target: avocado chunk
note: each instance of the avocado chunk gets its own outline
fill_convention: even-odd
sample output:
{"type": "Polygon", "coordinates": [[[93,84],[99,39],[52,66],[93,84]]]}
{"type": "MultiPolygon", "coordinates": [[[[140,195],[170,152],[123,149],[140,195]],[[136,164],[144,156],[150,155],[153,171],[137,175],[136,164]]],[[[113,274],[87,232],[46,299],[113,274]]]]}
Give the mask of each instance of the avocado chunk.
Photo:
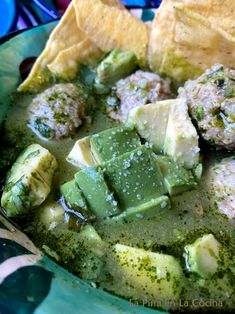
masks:
{"type": "Polygon", "coordinates": [[[57,162],[53,155],[49,151],[37,144],[34,144],[27,147],[17,159],[8,173],[1,200],[1,204],[9,217],[13,217],[27,214],[32,209],[42,204],[49,194],[51,189],[52,178],[57,166],[57,162]]]}
{"type": "Polygon", "coordinates": [[[95,162],[92,155],[91,150],[90,141],[90,137],[85,137],[75,142],[73,147],[66,159],[68,162],[76,166],[81,169],[88,166],[92,166],[95,165],[95,162]]]}
{"type": "Polygon", "coordinates": [[[85,240],[84,241],[86,244],[95,255],[101,257],[104,255],[105,251],[105,243],[101,238],[93,226],[89,224],[87,224],[83,226],[80,232],[80,237],[85,240]]]}
{"type": "Polygon", "coordinates": [[[103,166],[105,177],[109,185],[113,190],[118,200],[120,208],[123,210],[139,206],[159,196],[161,196],[167,192],[165,188],[162,175],[158,165],[153,155],[153,151],[143,146],[142,146],[130,152],[126,153],[105,163],[103,166]]]}
{"type": "MultiPolygon", "coordinates": [[[[17,159],[15,163],[15,165],[19,164],[24,165],[34,170],[43,178],[46,183],[50,186],[52,181],[53,175],[58,166],[58,164],[54,156],[46,149],[40,145],[38,144],[32,144],[26,148],[20,155],[17,159]]],[[[12,173],[16,173],[13,169],[12,167],[12,173]]]]}
{"type": "Polygon", "coordinates": [[[17,180],[11,181],[8,180],[3,192],[1,200],[1,205],[5,210],[9,217],[14,217],[27,214],[30,210],[42,204],[50,192],[50,188],[47,184],[37,172],[32,172],[30,168],[18,164],[18,172],[22,171],[20,176],[17,180]]]}
{"type": "Polygon", "coordinates": [[[110,273],[115,272],[115,278],[118,278],[122,287],[126,287],[121,291],[130,292],[132,299],[140,299],[144,298],[145,301],[156,300],[164,302],[171,300],[176,300],[180,297],[181,287],[180,283],[183,278],[182,270],[180,264],[177,259],[170,255],[153,252],[120,244],[115,244],[113,252],[112,259],[110,263],[110,273]]]}
{"type": "Polygon", "coordinates": [[[116,222],[127,223],[143,219],[148,218],[156,217],[159,213],[161,210],[165,210],[170,208],[170,201],[168,197],[166,196],[160,196],[162,197],[158,197],[136,207],[130,208],[125,211],[119,215],[112,217],[111,220],[116,222]]]}
{"type": "Polygon", "coordinates": [[[120,79],[125,77],[132,73],[137,67],[137,59],[135,55],[131,52],[127,51],[122,51],[118,49],[114,49],[104,58],[97,68],[97,75],[96,79],[99,83],[104,84],[108,84],[109,85],[113,84],[120,79]]]}
{"type": "Polygon", "coordinates": [[[172,104],[176,100],[162,100],[164,101],[159,101],[153,104],[148,104],[144,106],[139,106],[131,109],[128,115],[128,122],[130,125],[134,125],[140,137],[144,139],[154,146],[152,147],[156,153],[160,153],[164,151],[163,150],[165,139],[168,120],[170,108],[172,104]]]}
{"type": "Polygon", "coordinates": [[[172,104],[170,108],[169,117],[167,127],[165,140],[164,145],[164,154],[165,154],[171,157],[177,162],[187,168],[191,169],[198,165],[199,161],[199,150],[198,135],[196,130],[192,123],[188,113],[188,109],[185,98],[178,98],[172,104]]]}
{"type": "Polygon", "coordinates": [[[185,256],[186,265],[189,271],[194,272],[204,278],[209,277],[217,272],[219,266],[221,246],[219,242],[215,238],[213,234],[207,234],[202,237],[197,239],[193,244],[185,246],[185,252],[184,256],[185,256]]]}
{"type": "Polygon", "coordinates": [[[82,192],[77,185],[75,181],[76,180],[72,180],[63,184],[60,188],[61,193],[67,206],[71,209],[76,210],[85,209],[83,210],[88,210],[85,198],[84,197],[82,192]]]}
{"type": "Polygon", "coordinates": [[[122,127],[117,127],[115,128],[111,128],[94,135],[90,137],[91,149],[92,153],[97,163],[100,164],[113,158],[120,156],[125,153],[133,150],[141,145],[140,140],[135,130],[130,128],[122,127]]]}
{"type": "Polygon", "coordinates": [[[37,213],[37,217],[41,224],[42,223],[47,228],[54,227],[58,224],[62,222],[63,224],[64,220],[65,209],[56,201],[53,202],[49,201],[44,203],[46,204],[44,205],[43,205],[37,213]]]}
{"type": "Polygon", "coordinates": [[[112,216],[118,214],[119,212],[118,204],[114,197],[113,193],[109,189],[104,177],[102,170],[98,167],[88,167],[75,174],[75,179],[76,183],[82,191],[86,199],[88,207],[97,217],[102,218],[112,216]]]}
{"type": "Polygon", "coordinates": [[[170,196],[176,195],[193,189],[196,188],[197,184],[191,171],[185,168],[177,163],[171,158],[167,156],[163,156],[157,155],[156,159],[164,178],[165,185],[167,189],[170,196]]]}

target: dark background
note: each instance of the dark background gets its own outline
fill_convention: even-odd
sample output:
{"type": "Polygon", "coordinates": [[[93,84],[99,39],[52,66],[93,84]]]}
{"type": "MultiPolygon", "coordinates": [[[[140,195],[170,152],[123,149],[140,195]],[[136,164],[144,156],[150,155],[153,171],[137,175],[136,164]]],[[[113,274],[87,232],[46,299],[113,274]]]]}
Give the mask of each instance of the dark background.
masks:
{"type": "MultiPolygon", "coordinates": [[[[45,23],[61,16],[66,9],[70,1],[71,0],[0,0],[0,37],[6,35],[7,33],[31,27],[35,26],[39,24],[45,23]]],[[[145,8],[157,8],[160,4],[162,0],[119,0],[128,7],[145,8]]]]}

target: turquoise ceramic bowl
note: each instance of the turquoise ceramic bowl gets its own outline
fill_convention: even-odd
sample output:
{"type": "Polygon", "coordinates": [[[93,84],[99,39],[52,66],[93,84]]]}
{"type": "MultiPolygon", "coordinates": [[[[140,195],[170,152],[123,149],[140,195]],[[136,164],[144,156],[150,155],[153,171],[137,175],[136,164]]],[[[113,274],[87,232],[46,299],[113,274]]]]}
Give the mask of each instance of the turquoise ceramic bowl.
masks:
{"type": "MultiPolygon", "coordinates": [[[[80,314],[119,314],[123,313],[142,314],[160,313],[162,312],[136,305],[93,287],[88,283],[79,279],[57,265],[47,257],[41,255],[28,238],[9,223],[4,217],[0,215],[0,313],[13,313],[22,314],[26,313],[49,314],[59,313],[80,314]]],[[[53,22],[24,32],[9,40],[0,46],[0,122],[2,122],[10,104],[10,95],[16,88],[20,82],[20,76],[19,67],[23,59],[32,56],[38,56],[44,47],[49,34],[57,22],[53,22]]]]}

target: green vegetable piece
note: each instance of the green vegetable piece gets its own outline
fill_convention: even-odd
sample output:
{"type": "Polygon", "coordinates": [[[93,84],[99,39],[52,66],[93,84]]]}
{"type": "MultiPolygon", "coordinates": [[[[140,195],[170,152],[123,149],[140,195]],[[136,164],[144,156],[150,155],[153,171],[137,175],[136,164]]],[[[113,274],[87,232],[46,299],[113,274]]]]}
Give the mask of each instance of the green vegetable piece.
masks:
{"type": "Polygon", "coordinates": [[[99,65],[97,69],[97,80],[102,84],[113,84],[120,79],[125,77],[132,73],[137,67],[137,60],[135,55],[131,52],[126,51],[122,51],[118,49],[113,49],[108,55],[99,65]]]}
{"type": "Polygon", "coordinates": [[[168,197],[166,196],[162,196],[155,199],[150,200],[150,201],[133,208],[130,208],[119,215],[115,216],[111,218],[113,222],[114,221],[124,223],[128,223],[146,218],[150,218],[155,217],[158,215],[161,210],[165,210],[170,208],[170,201],[168,197]]]}
{"type": "Polygon", "coordinates": [[[217,272],[219,264],[220,256],[221,245],[215,238],[212,234],[207,234],[202,237],[197,239],[193,244],[185,246],[185,252],[184,256],[185,256],[186,265],[189,270],[190,271],[198,273],[200,276],[205,278],[210,276],[217,272]]]}
{"type": "Polygon", "coordinates": [[[191,171],[187,169],[180,165],[171,158],[166,156],[156,156],[156,159],[159,166],[163,175],[166,188],[167,188],[168,192],[171,196],[179,194],[193,189],[197,187],[197,183],[191,171]]]}
{"type": "Polygon", "coordinates": [[[177,259],[170,255],[152,252],[120,244],[115,244],[113,252],[113,259],[110,264],[111,274],[113,273],[121,280],[121,284],[124,288],[123,291],[128,291],[134,299],[139,299],[143,298],[146,300],[152,299],[153,300],[157,300],[161,302],[167,302],[179,299],[181,290],[181,282],[183,278],[182,269],[177,259]]]}
{"type": "Polygon", "coordinates": [[[100,164],[113,158],[120,156],[125,153],[133,150],[141,145],[140,140],[135,130],[129,128],[123,127],[117,127],[115,128],[111,128],[94,135],[90,139],[91,149],[92,153],[98,164],[100,164]]]}
{"type": "Polygon", "coordinates": [[[86,201],[81,190],[80,190],[76,184],[75,180],[72,180],[62,185],[60,189],[65,201],[67,206],[72,209],[76,210],[83,209],[87,210],[88,209],[87,206],[86,201]]]}
{"type": "Polygon", "coordinates": [[[106,183],[103,173],[101,169],[97,167],[88,167],[75,174],[75,180],[79,187],[82,191],[86,199],[88,207],[97,217],[102,218],[112,216],[118,214],[119,212],[118,204],[114,197],[112,192],[109,189],[106,183]]]}
{"type": "Polygon", "coordinates": [[[48,150],[37,144],[32,144],[24,150],[22,154],[17,159],[8,173],[4,189],[1,200],[1,204],[9,217],[13,217],[27,214],[32,209],[42,204],[49,194],[50,192],[53,175],[57,167],[57,162],[55,158],[48,150]]]}
{"type": "Polygon", "coordinates": [[[72,149],[66,159],[67,161],[81,169],[88,166],[92,166],[95,164],[91,153],[90,138],[88,137],[84,137],[84,138],[77,140],[74,145],[72,149]]]}
{"type": "Polygon", "coordinates": [[[31,172],[29,168],[19,164],[17,169],[21,176],[17,178],[17,180],[10,181],[11,175],[7,181],[7,182],[2,195],[1,201],[1,205],[5,210],[9,217],[14,217],[27,214],[29,210],[42,204],[50,192],[50,188],[40,176],[40,175],[35,172],[31,172]]]}
{"type": "Polygon", "coordinates": [[[89,224],[87,224],[81,229],[80,233],[80,237],[84,240],[86,244],[95,255],[101,257],[104,255],[105,251],[105,243],[101,238],[93,226],[89,224]]]}
{"type": "Polygon", "coordinates": [[[40,145],[38,144],[32,144],[26,148],[20,155],[13,166],[12,169],[11,173],[16,176],[16,172],[14,169],[14,165],[17,167],[17,164],[25,165],[33,170],[37,171],[39,174],[45,181],[48,185],[51,185],[51,180],[52,182],[53,175],[58,166],[57,162],[54,156],[46,149],[40,145]]]}
{"type": "Polygon", "coordinates": [[[133,108],[129,111],[128,118],[128,122],[130,125],[134,125],[140,137],[144,139],[152,145],[155,152],[160,154],[163,150],[166,134],[168,119],[170,108],[176,101],[175,99],[171,100],[166,100],[158,101],[153,104],[149,104],[142,106],[138,106],[133,108]]]}
{"type": "Polygon", "coordinates": [[[130,152],[126,153],[119,157],[111,160],[104,164],[103,169],[104,167],[105,176],[110,186],[116,195],[120,206],[122,210],[139,206],[154,199],[159,196],[161,196],[167,192],[165,188],[162,175],[152,151],[144,146],[142,146],[130,152]]]}

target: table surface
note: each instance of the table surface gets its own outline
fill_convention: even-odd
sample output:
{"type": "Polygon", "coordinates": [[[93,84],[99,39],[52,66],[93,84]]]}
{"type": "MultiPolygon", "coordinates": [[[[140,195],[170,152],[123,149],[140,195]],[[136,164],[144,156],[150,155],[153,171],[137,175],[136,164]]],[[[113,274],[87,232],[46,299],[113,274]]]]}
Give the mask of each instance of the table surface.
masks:
{"type": "MultiPolygon", "coordinates": [[[[0,38],[8,33],[42,24],[57,18],[61,16],[66,9],[70,1],[71,0],[0,0],[0,38]]],[[[119,0],[128,7],[147,8],[157,8],[160,4],[162,0],[119,0]]]]}

